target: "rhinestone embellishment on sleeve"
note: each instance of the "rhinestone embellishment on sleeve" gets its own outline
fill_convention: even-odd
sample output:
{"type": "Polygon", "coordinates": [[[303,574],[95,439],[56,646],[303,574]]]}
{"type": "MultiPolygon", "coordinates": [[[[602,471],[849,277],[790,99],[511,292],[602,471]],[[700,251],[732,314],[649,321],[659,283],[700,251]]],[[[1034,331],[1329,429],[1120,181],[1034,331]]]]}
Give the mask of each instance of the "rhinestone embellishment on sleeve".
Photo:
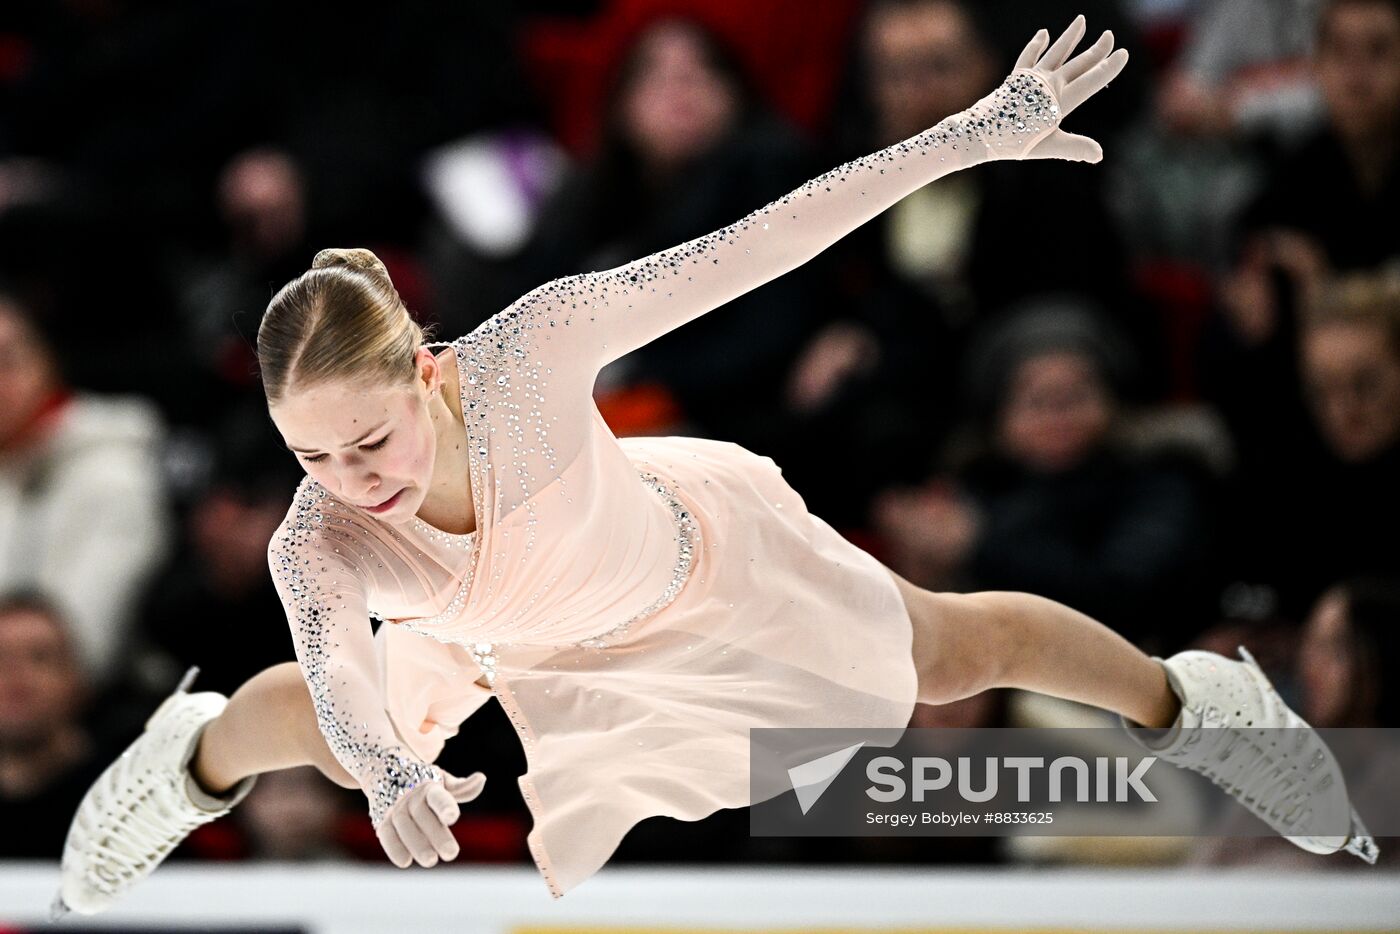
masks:
{"type": "MultiPolygon", "coordinates": [[[[402,795],[421,781],[441,778],[441,773],[432,766],[419,762],[400,746],[381,744],[366,726],[340,705],[330,679],[334,637],[326,630],[335,609],[347,610],[344,597],[321,583],[317,572],[325,573],[328,563],[340,560],[334,527],[338,518],[329,512],[328,492],[317,484],[304,483],[297,493],[291,520],[274,536],[269,548],[270,566],[278,587],[289,601],[287,608],[301,665],[312,699],[318,726],[335,757],[360,781],[369,801],[370,816],[376,827],[402,795]]],[[[341,572],[351,576],[356,572],[347,565],[341,572]]],[[[364,625],[369,626],[369,612],[366,608],[364,625]]]]}
{"type": "Polygon", "coordinates": [[[996,91],[962,114],[959,122],[963,131],[986,145],[991,155],[1003,158],[1022,158],[1037,137],[1059,124],[1059,109],[1054,97],[1044,80],[1029,70],[1017,70],[996,91]]]}
{"type": "Polygon", "coordinates": [[[384,750],[376,764],[373,781],[367,791],[370,802],[370,814],[372,825],[377,828],[381,826],[393,805],[420,783],[443,780],[443,773],[434,766],[421,761],[396,749],[384,750]]]}
{"type": "MultiPolygon", "coordinates": [[[[528,331],[554,332],[597,319],[597,313],[621,301],[630,310],[638,300],[684,295],[682,290],[721,261],[721,247],[733,247],[752,232],[764,232],[773,264],[787,263],[779,230],[769,231],[770,222],[786,224],[799,219],[799,208],[810,199],[842,187],[859,189],[863,181],[912,168],[919,174],[927,173],[930,156],[946,163],[949,151],[972,158],[1021,159],[1040,138],[1058,126],[1060,111],[1050,86],[1035,72],[1023,69],[1013,73],[997,89],[969,108],[912,137],[836,167],[739,220],[706,235],[611,270],[570,275],[542,284],[459,340],[459,358],[467,376],[461,387],[468,419],[485,419],[485,408],[502,403],[516,415],[500,424],[518,450],[534,445],[556,467],[544,420],[537,417],[544,401],[537,389],[550,370],[533,355],[538,346],[528,331]]],[[[496,481],[538,486],[541,479],[519,470],[514,478],[500,466],[496,481]]],[[[485,445],[474,445],[471,454],[486,457],[485,445]]],[[[485,425],[468,425],[469,434],[485,425]]]]}

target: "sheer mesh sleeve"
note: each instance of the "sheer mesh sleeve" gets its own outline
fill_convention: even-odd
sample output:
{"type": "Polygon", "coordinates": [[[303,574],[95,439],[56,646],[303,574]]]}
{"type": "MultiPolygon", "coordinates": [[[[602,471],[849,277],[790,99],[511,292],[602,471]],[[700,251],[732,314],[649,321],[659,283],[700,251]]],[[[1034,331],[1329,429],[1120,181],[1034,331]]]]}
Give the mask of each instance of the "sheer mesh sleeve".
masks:
{"type": "Polygon", "coordinates": [[[324,492],[314,485],[302,484],[289,517],[275,533],[268,548],[270,570],[291,627],[296,654],[312,698],[319,727],[336,759],[360,784],[369,801],[370,817],[377,828],[392,805],[415,784],[442,778],[438,769],[417,759],[399,740],[384,706],[366,596],[367,574],[356,563],[360,550],[347,522],[344,526],[326,506],[324,492]]]}
{"type": "Polygon", "coordinates": [[[534,290],[515,304],[516,311],[547,320],[549,341],[587,360],[595,369],[722,304],[798,266],[918,188],[943,175],[994,158],[1018,158],[1058,125],[1058,108],[1048,86],[1030,71],[1018,71],[979,103],[920,134],[872,154],[841,165],[727,227],[612,270],[561,278],[534,290]]]}
{"type": "Polygon", "coordinates": [[[978,104],[909,139],[837,167],[723,229],[616,268],[557,279],[531,291],[464,339],[463,360],[469,380],[463,396],[480,407],[503,413],[490,429],[496,438],[473,453],[490,463],[511,465],[511,475],[494,477],[495,515],[505,516],[557,478],[587,441],[593,420],[590,410],[592,386],[602,366],[734,298],[798,266],[913,191],[941,176],[991,159],[1018,159],[1058,126],[1059,108],[1049,86],[1033,72],[1020,69],[978,104]]]}

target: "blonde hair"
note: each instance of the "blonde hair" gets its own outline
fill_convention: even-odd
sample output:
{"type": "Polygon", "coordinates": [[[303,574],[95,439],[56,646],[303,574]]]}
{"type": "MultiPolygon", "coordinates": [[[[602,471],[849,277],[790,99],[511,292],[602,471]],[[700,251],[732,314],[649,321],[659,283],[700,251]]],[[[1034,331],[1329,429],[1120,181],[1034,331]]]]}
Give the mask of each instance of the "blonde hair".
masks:
{"type": "Polygon", "coordinates": [[[325,249],[316,254],[309,270],[285,285],[271,300],[261,321],[257,339],[257,355],[268,406],[278,404],[295,385],[304,387],[334,380],[405,382],[413,378],[416,351],[424,342],[425,332],[410,316],[381,261],[367,249],[325,249]]]}

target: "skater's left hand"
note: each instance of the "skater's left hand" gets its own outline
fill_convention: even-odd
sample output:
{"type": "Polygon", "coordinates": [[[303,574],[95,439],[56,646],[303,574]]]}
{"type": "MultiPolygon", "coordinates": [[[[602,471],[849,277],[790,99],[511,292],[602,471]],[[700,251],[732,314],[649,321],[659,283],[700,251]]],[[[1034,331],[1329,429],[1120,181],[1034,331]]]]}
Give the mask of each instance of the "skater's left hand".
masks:
{"type": "Polygon", "coordinates": [[[469,802],[479,796],[485,784],[485,776],[479,772],[465,778],[444,774],[443,780],[423,783],[411,789],[393,805],[376,831],[388,858],[399,868],[407,868],[415,862],[424,867],[431,867],[439,861],[452,861],[459,853],[459,847],[449,828],[456,822],[460,815],[459,804],[469,802]]]}
{"type": "MultiPolygon", "coordinates": [[[[1113,34],[1106,30],[1093,45],[1072,59],[1068,57],[1086,33],[1085,17],[1079,15],[1053,44],[1049,44],[1049,33],[1043,28],[1034,35],[1015,62],[1015,71],[1029,71],[1047,84],[1058,103],[1060,122],[1086,100],[1102,89],[1121,72],[1129,57],[1125,49],[1113,50],[1113,34]]],[[[1058,126],[1024,153],[1000,151],[995,154],[1002,158],[1033,159],[1054,158],[1095,163],[1102,160],[1102,147],[1091,138],[1066,132],[1058,126]]]]}

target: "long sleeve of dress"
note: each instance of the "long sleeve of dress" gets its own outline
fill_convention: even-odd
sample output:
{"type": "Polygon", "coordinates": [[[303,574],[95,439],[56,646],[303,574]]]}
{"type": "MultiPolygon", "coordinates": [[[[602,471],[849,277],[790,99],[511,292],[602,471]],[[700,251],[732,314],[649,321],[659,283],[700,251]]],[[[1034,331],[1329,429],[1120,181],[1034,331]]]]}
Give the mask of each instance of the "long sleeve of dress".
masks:
{"type": "Polygon", "coordinates": [[[993,159],[1019,159],[1057,129],[1061,111],[1049,84],[1035,71],[1020,68],[983,101],[920,134],[832,170],[722,229],[614,269],[565,277],[540,286],[489,319],[463,340],[464,395],[469,427],[477,439],[470,453],[483,471],[478,480],[495,521],[501,521],[559,479],[591,441],[601,419],[591,399],[596,376],[607,363],[802,264],[914,190],[945,174],[993,159]]]}
{"type": "Polygon", "coordinates": [[[916,189],[948,173],[994,158],[1019,158],[1058,126],[1059,109],[1048,85],[1035,73],[1023,69],[1013,73],[999,88],[966,111],[947,118],[929,130],[870,155],[839,166],[725,228],[614,269],[562,278],[534,289],[502,314],[520,323],[522,318],[545,330],[555,361],[568,356],[572,366],[595,375],[603,365],[716,307],[800,265],[916,189]]]}
{"type": "Polygon", "coordinates": [[[369,801],[370,817],[377,828],[397,799],[418,783],[442,778],[440,771],[415,757],[400,741],[385,709],[366,596],[367,569],[357,566],[354,527],[317,501],[317,493],[304,483],[292,513],[274,535],[268,547],[269,566],[291,628],[296,655],[311,695],[320,731],[338,762],[358,780],[369,801]]]}

